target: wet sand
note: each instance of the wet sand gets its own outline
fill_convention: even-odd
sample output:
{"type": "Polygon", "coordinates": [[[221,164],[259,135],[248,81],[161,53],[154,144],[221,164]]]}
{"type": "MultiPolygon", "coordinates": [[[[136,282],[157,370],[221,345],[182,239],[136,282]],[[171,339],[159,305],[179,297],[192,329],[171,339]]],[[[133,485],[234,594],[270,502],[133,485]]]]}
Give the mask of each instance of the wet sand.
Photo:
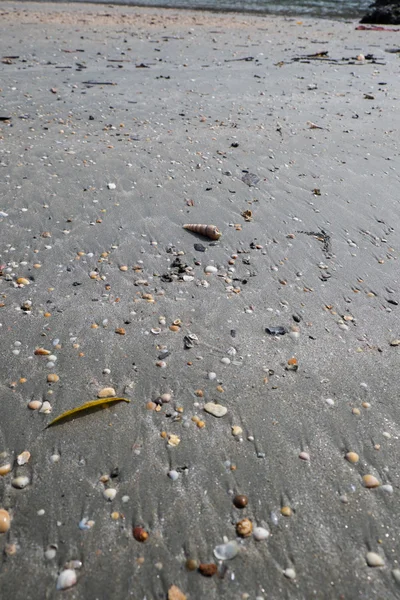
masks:
{"type": "Polygon", "coordinates": [[[172,585],[171,599],[316,600],[397,599],[400,582],[398,345],[399,337],[399,64],[395,31],[357,31],[354,23],[102,6],[1,3],[0,40],[0,344],[1,368],[0,472],[0,505],[11,518],[10,529],[0,535],[0,588],[2,597],[23,600],[65,597],[81,600],[166,598],[172,585]],[[129,400],[46,429],[53,418],[96,397],[104,387],[129,400]],[[215,224],[223,234],[215,243],[182,228],[185,223],[215,224]],[[78,581],[69,591],[56,591],[58,576],[70,566],[78,581]],[[213,550],[230,539],[236,557],[219,561],[213,550]],[[217,418],[203,409],[208,402],[225,406],[227,414],[217,418]],[[241,510],[233,505],[236,494],[247,495],[248,505],[241,510]],[[267,539],[255,540],[250,525],[270,532],[267,539]],[[146,542],[133,538],[136,526],[148,533],[146,542]],[[364,475],[376,476],[378,487],[368,488],[364,475]],[[18,466],[17,456],[29,450],[30,461],[18,466]],[[270,335],[265,328],[282,327],[284,335],[270,335]],[[105,499],[108,489],[117,490],[113,500],[105,499]]]}

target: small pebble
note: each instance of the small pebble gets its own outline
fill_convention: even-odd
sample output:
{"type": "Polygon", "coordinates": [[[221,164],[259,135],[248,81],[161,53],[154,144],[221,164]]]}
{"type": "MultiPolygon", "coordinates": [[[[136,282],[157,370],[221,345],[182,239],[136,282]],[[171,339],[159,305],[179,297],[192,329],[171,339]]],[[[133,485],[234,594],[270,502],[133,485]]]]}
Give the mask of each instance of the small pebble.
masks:
{"type": "Polygon", "coordinates": [[[115,190],[116,188],[116,184],[114,183],[108,183],[107,186],[108,189],[111,190],[115,190]]]}
{"type": "Polygon", "coordinates": [[[4,509],[0,509],[0,533],[6,533],[10,528],[11,523],[11,519],[9,514],[7,510],[4,509]]]}
{"type": "Polygon", "coordinates": [[[47,377],[47,381],[52,383],[60,381],[59,380],[59,376],[56,374],[48,374],[47,377]]]}
{"type": "Polygon", "coordinates": [[[324,401],[330,406],[334,406],[334,404],[335,404],[333,399],[332,398],[328,398],[324,401]]]}
{"type": "Polygon", "coordinates": [[[77,581],[77,577],[74,569],[66,569],[60,573],[57,580],[57,590],[64,590],[69,588],[75,585],[77,581]]]}
{"type": "Polygon", "coordinates": [[[11,463],[6,463],[0,466],[0,476],[4,476],[11,472],[12,468],[12,467],[11,463]]]}
{"type": "Polygon", "coordinates": [[[383,485],[382,486],[382,490],[383,490],[387,493],[392,494],[393,492],[393,486],[389,484],[385,484],[383,485]]]}
{"type": "Polygon", "coordinates": [[[32,410],[39,410],[42,406],[42,402],[38,400],[33,400],[28,403],[28,407],[32,410]]]}
{"type": "Polygon", "coordinates": [[[198,568],[199,572],[204,576],[207,577],[211,577],[216,574],[217,570],[217,567],[215,563],[201,563],[198,568]]]}
{"type": "Polygon", "coordinates": [[[270,532],[266,529],[262,527],[255,527],[253,531],[253,536],[257,541],[261,541],[266,539],[270,536],[270,532]]]}
{"type": "Polygon", "coordinates": [[[292,510],[289,506],[285,506],[281,508],[281,511],[280,511],[283,516],[288,517],[292,516],[292,510]]]}
{"type": "Polygon", "coordinates": [[[396,582],[400,584],[400,569],[393,569],[392,571],[392,575],[396,582]]]}
{"type": "Polygon", "coordinates": [[[103,496],[106,500],[111,501],[116,497],[117,491],[116,489],[112,488],[108,488],[103,491],[103,496]]]}
{"type": "Polygon", "coordinates": [[[168,476],[169,476],[171,480],[176,481],[179,477],[179,473],[175,470],[171,470],[168,472],[168,476]]]}
{"type": "Polygon", "coordinates": [[[238,436],[242,434],[243,432],[242,428],[239,426],[232,426],[231,428],[233,437],[234,436],[238,436]]]}
{"type": "Polygon", "coordinates": [[[217,376],[216,373],[212,372],[209,372],[208,375],[208,379],[212,381],[213,380],[215,380],[217,376]]]}
{"type": "Polygon", "coordinates": [[[44,553],[44,555],[47,560],[51,560],[55,558],[57,553],[57,546],[55,545],[49,545],[46,549],[44,553]]]}
{"type": "Polygon", "coordinates": [[[213,274],[218,272],[218,270],[215,266],[209,265],[205,267],[204,272],[206,273],[213,274]]]}
{"type": "Polygon", "coordinates": [[[248,500],[247,496],[240,494],[239,494],[235,496],[233,500],[233,503],[236,508],[241,509],[245,508],[248,504],[248,500]]]}
{"type": "Polygon", "coordinates": [[[31,455],[29,451],[23,451],[17,458],[17,464],[21,466],[22,465],[26,464],[30,459],[31,455]]]}
{"type": "Polygon", "coordinates": [[[366,561],[369,567],[380,567],[384,566],[385,563],[383,558],[378,554],[374,552],[368,552],[366,556],[366,561]]]}
{"type": "Polygon", "coordinates": [[[130,498],[128,495],[124,495],[124,497],[123,495],[121,499],[122,503],[124,503],[125,504],[129,502],[130,498]]]}
{"type": "Polygon", "coordinates": [[[133,528],[132,533],[133,533],[133,537],[139,542],[144,542],[148,539],[149,535],[148,532],[142,527],[138,526],[133,528]]]}
{"type": "Polygon", "coordinates": [[[219,404],[216,404],[212,402],[209,402],[204,405],[204,410],[208,413],[218,418],[222,417],[226,414],[228,410],[226,407],[219,404]]]}
{"type": "Polygon", "coordinates": [[[168,593],[168,600],[187,600],[187,596],[182,592],[178,586],[174,585],[173,585],[169,588],[168,593]]]}
{"type": "Polygon", "coordinates": [[[252,534],[253,528],[253,526],[251,520],[247,518],[244,518],[236,524],[236,531],[239,536],[244,537],[248,537],[252,534]]]}

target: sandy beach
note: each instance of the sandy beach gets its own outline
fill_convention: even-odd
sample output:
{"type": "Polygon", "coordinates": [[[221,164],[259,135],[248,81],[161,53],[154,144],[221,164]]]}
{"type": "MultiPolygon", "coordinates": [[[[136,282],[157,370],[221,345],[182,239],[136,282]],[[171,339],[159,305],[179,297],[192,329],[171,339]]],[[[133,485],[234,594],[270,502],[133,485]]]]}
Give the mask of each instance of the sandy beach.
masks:
{"type": "Polygon", "coordinates": [[[45,600],[62,597],[78,600],[393,600],[400,595],[400,417],[398,383],[400,342],[399,201],[400,52],[398,31],[356,30],[358,23],[97,5],[0,2],[0,597],[5,600],[45,600]],[[86,411],[47,427],[58,415],[101,397],[129,399],[86,411]],[[222,235],[214,241],[183,228],[185,224],[215,225],[222,235]]]}

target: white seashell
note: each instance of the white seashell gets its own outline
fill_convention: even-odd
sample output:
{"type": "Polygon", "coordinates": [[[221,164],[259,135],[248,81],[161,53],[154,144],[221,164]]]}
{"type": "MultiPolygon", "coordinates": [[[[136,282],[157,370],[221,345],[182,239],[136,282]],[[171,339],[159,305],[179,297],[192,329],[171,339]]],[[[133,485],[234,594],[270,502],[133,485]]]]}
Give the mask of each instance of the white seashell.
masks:
{"type": "Polygon", "coordinates": [[[54,454],[50,456],[50,460],[53,464],[59,462],[60,458],[60,455],[58,454],[54,454]]]}
{"type": "Polygon", "coordinates": [[[186,282],[190,282],[194,280],[194,276],[188,275],[183,275],[182,278],[182,280],[186,282]]]}
{"type": "Polygon", "coordinates": [[[47,560],[51,560],[55,558],[56,556],[57,550],[57,546],[55,545],[51,545],[49,546],[48,546],[44,553],[45,557],[47,560]]]}
{"type": "Polygon", "coordinates": [[[92,528],[95,523],[94,521],[89,519],[88,517],[83,517],[79,523],[79,528],[82,530],[88,530],[92,528]]]}
{"type": "Polygon", "coordinates": [[[179,473],[175,470],[170,470],[168,473],[168,475],[172,481],[176,481],[179,477],[179,473]]]}
{"type": "Polygon", "coordinates": [[[378,554],[374,552],[368,552],[366,556],[366,561],[369,567],[380,567],[384,566],[385,563],[383,558],[378,554]]]}
{"type": "Polygon", "coordinates": [[[111,190],[115,190],[116,188],[116,184],[114,183],[108,183],[107,186],[108,189],[111,190]]]}
{"type": "Polygon", "coordinates": [[[294,580],[296,577],[296,573],[294,569],[292,568],[288,568],[284,570],[283,573],[286,577],[292,580],[294,580]]]}
{"type": "Polygon", "coordinates": [[[233,347],[229,347],[226,352],[229,356],[235,356],[237,354],[237,350],[233,347]]]}
{"type": "Polygon", "coordinates": [[[30,482],[29,478],[26,476],[18,476],[12,480],[12,486],[19,489],[22,489],[28,486],[30,482]]]}
{"type": "Polygon", "coordinates": [[[212,381],[216,379],[217,376],[215,372],[209,372],[208,375],[208,379],[212,381]]]}
{"type": "Polygon", "coordinates": [[[204,268],[204,272],[209,274],[213,274],[218,272],[218,268],[212,265],[209,265],[204,268]]]}
{"type": "Polygon", "coordinates": [[[234,558],[238,554],[240,547],[238,543],[234,540],[221,545],[216,546],[213,551],[215,557],[219,560],[230,560],[234,558]]]}
{"type": "Polygon", "coordinates": [[[393,489],[392,485],[388,484],[384,484],[383,486],[382,484],[382,490],[383,490],[388,493],[391,494],[393,493],[393,489]]]}
{"type": "Polygon", "coordinates": [[[49,414],[52,412],[52,408],[51,404],[47,401],[44,401],[39,411],[40,413],[49,414]]]}
{"type": "Polygon", "coordinates": [[[100,398],[116,397],[116,392],[114,388],[110,387],[105,387],[98,392],[97,397],[100,398]]]}
{"type": "Polygon", "coordinates": [[[231,360],[227,357],[223,357],[220,362],[225,365],[229,365],[231,362],[231,360]]]}
{"type": "Polygon", "coordinates": [[[106,500],[111,501],[116,497],[117,491],[116,489],[112,488],[108,488],[103,491],[103,496],[106,500]]]}
{"type": "Polygon", "coordinates": [[[270,532],[266,529],[262,527],[255,527],[253,531],[253,535],[256,541],[261,541],[266,539],[270,536],[270,532]]]}
{"type": "Polygon", "coordinates": [[[204,405],[204,410],[208,413],[218,418],[222,417],[226,414],[228,410],[225,406],[211,402],[209,402],[204,405]]]}
{"type": "Polygon", "coordinates": [[[30,459],[31,455],[29,451],[23,451],[17,458],[17,464],[19,465],[23,465],[27,463],[30,459]]]}
{"type": "Polygon", "coordinates": [[[67,589],[75,585],[77,581],[76,571],[72,569],[64,569],[59,575],[57,581],[57,590],[62,590],[67,589]]]}

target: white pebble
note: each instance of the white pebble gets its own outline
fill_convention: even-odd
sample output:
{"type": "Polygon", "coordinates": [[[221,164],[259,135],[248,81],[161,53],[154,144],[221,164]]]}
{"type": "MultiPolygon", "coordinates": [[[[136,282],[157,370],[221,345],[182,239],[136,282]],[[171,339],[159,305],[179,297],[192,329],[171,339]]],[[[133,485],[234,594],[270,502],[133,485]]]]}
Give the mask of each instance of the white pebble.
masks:
{"type": "Polygon", "coordinates": [[[123,495],[121,499],[122,503],[128,503],[130,499],[131,498],[127,495],[123,495]]]}
{"type": "Polygon", "coordinates": [[[171,470],[168,472],[168,476],[169,476],[171,480],[176,481],[179,477],[179,473],[175,470],[171,470]]]}
{"type": "Polygon", "coordinates": [[[218,418],[222,417],[226,414],[228,409],[224,406],[211,402],[209,402],[205,404],[204,409],[206,412],[218,418]]]}
{"type": "Polygon", "coordinates": [[[227,357],[223,357],[220,362],[225,365],[229,365],[231,362],[231,360],[227,357]]]}
{"type": "Polygon", "coordinates": [[[45,514],[45,510],[44,509],[40,509],[37,511],[37,515],[39,516],[43,516],[45,514]]]}
{"type": "Polygon", "coordinates": [[[261,541],[266,539],[270,536],[270,532],[266,529],[262,527],[255,527],[253,531],[253,535],[256,541],[261,541]]]}
{"type": "Polygon", "coordinates": [[[54,454],[50,456],[50,460],[52,463],[56,463],[59,462],[60,458],[60,455],[58,454],[54,454]]]}
{"type": "Polygon", "coordinates": [[[332,398],[328,398],[325,400],[328,405],[330,406],[334,406],[334,404],[335,404],[333,399],[332,398]]]}
{"type": "Polygon", "coordinates": [[[218,270],[215,266],[211,265],[209,265],[205,267],[204,272],[207,273],[217,273],[218,271],[218,270]]]}
{"type": "Polygon", "coordinates": [[[103,496],[106,500],[111,501],[116,497],[117,491],[116,489],[112,488],[108,488],[103,491],[103,496]]]}
{"type": "Polygon", "coordinates": [[[385,431],[381,434],[387,439],[391,439],[391,434],[388,432],[385,431]]]}
{"type": "Polygon", "coordinates": [[[71,569],[66,569],[59,574],[57,581],[57,590],[62,590],[67,589],[71,587],[76,584],[77,578],[75,570],[71,569]]]}
{"type": "Polygon", "coordinates": [[[12,480],[12,486],[19,489],[22,489],[29,485],[30,481],[28,477],[26,476],[18,476],[12,480]]]}
{"type": "Polygon", "coordinates": [[[116,184],[114,183],[108,183],[107,186],[109,190],[113,190],[116,189],[116,184]]]}
{"type": "Polygon", "coordinates": [[[212,381],[216,379],[217,377],[216,373],[214,372],[209,372],[208,375],[208,379],[212,381]]]}
{"type": "Polygon", "coordinates": [[[57,547],[53,545],[49,545],[51,546],[48,546],[44,553],[46,559],[51,560],[55,558],[57,551],[57,547]]]}
{"type": "Polygon", "coordinates": [[[49,414],[52,412],[52,408],[51,404],[47,401],[44,401],[39,411],[40,413],[49,414]]]}
{"type": "Polygon", "coordinates": [[[309,461],[310,460],[310,456],[309,453],[303,451],[299,453],[299,458],[305,461],[309,461]]]}
{"type": "Polygon", "coordinates": [[[385,484],[381,486],[381,489],[390,494],[394,493],[393,492],[393,488],[392,485],[388,484],[385,484]]]}

